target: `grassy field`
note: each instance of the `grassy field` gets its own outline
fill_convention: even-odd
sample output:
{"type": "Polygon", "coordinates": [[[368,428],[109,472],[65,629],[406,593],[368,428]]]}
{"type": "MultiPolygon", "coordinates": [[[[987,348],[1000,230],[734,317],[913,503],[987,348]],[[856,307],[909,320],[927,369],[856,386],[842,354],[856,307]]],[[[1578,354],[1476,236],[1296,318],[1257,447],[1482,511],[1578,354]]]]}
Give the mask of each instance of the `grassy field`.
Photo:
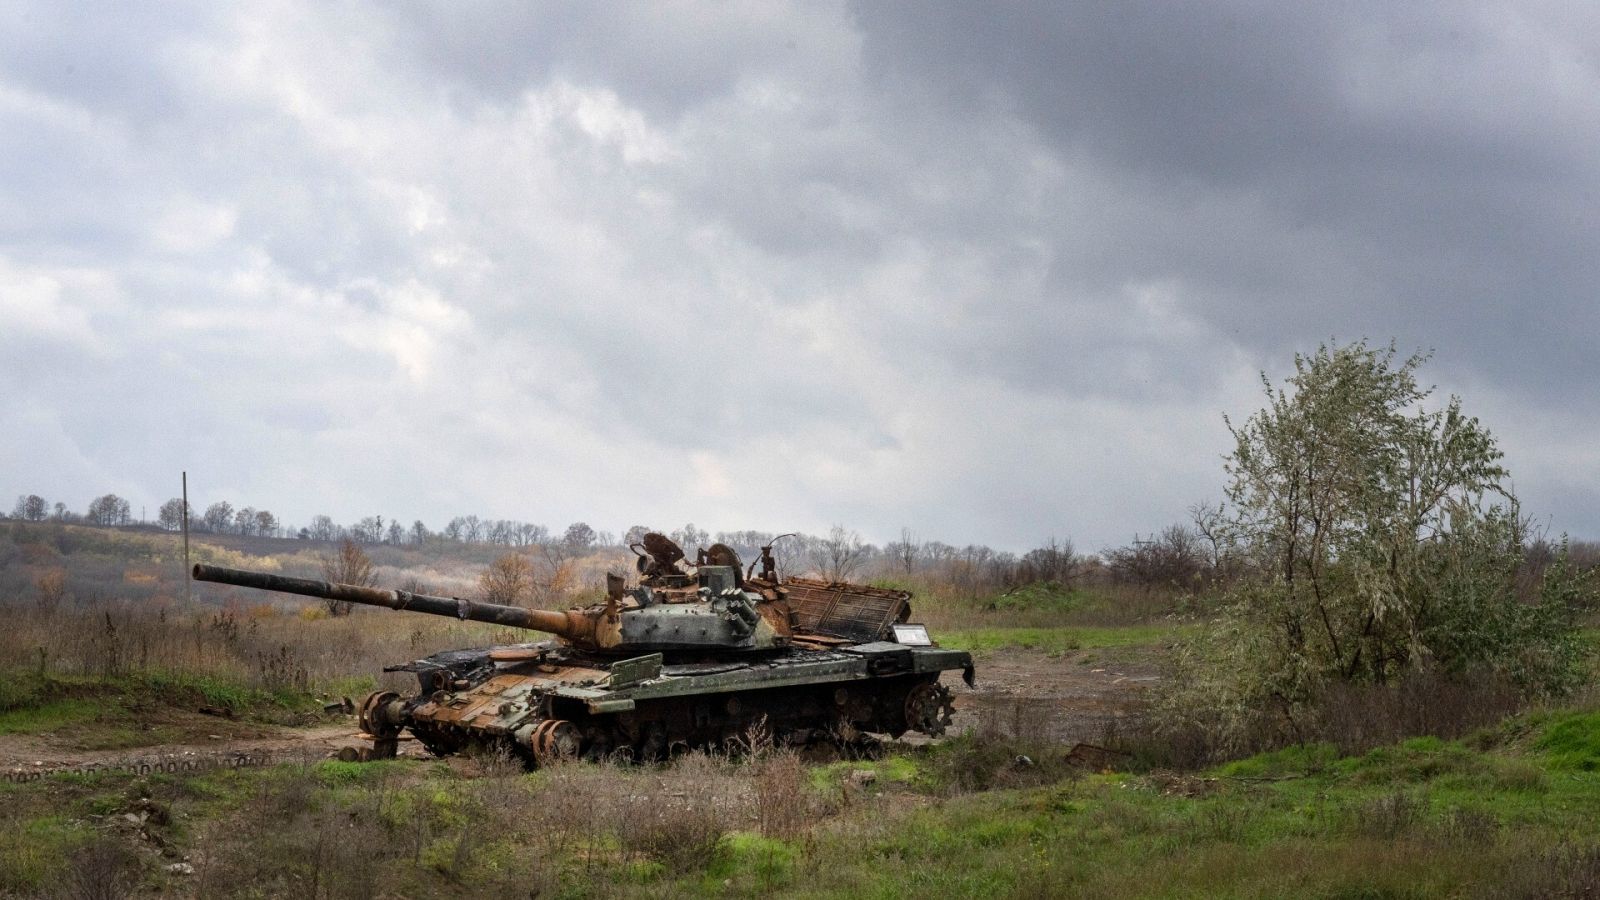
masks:
{"type": "MultiPolygon", "coordinates": [[[[67,750],[108,750],[187,742],[216,735],[227,738],[253,736],[272,726],[305,725],[328,720],[318,699],[307,692],[289,689],[267,690],[216,677],[146,673],[110,677],[78,675],[44,675],[28,670],[0,671],[0,735],[48,735],[53,745],[67,750]]],[[[336,686],[358,696],[374,682],[369,678],[354,678],[336,686]]]]}
{"type": "Polygon", "coordinates": [[[1009,649],[1026,649],[1058,654],[1075,650],[1103,649],[1136,646],[1165,646],[1192,634],[1196,626],[1176,623],[1147,624],[1114,626],[1038,627],[1003,627],[958,629],[938,634],[940,646],[981,654],[1009,649]]]}
{"type": "Polygon", "coordinates": [[[1579,897],[1600,889],[1600,852],[1593,818],[1600,805],[1600,712],[1570,710],[1529,714],[1453,743],[1425,737],[1342,759],[1328,746],[1295,748],[1196,773],[1087,773],[1066,766],[1062,750],[971,736],[874,761],[807,766],[784,752],[739,761],[693,754],[663,769],[576,765],[525,775],[497,762],[347,764],[324,762],[194,776],[63,775],[24,785],[0,785],[0,890],[24,894],[55,884],[104,882],[177,895],[269,897],[490,894],[554,896],[1130,897],[1579,897]],[[192,875],[167,870],[178,861],[194,867],[192,875]]]}

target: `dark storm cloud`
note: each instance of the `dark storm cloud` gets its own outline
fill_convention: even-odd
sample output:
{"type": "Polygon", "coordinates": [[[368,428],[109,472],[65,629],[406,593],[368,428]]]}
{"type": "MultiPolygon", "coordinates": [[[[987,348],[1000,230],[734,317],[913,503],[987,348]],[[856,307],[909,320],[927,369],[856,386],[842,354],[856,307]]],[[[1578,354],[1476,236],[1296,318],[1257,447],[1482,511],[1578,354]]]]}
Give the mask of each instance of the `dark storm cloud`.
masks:
{"type": "Polygon", "coordinates": [[[1437,6],[1230,4],[1021,5],[996,16],[988,7],[870,4],[858,6],[869,68],[885,88],[902,87],[967,117],[1015,110],[1066,158],[1087,158],[1146,210],[1115,228],[1123,247],[1064,265],[1066,282],[1103,286],[1136,275],[1182,278],[1190,287],[1187,304],[1221,329],[1276,352],[1312,334],[1397,334],[1534,390],[1553,390],[1594,366],[1590,335],[1600,329],[1593,288],[1600,273],[1600,231],[1594,227],[1597,179],[1596,20],[1582,5],[1515,7],[1445,3],[1437,6]],[[1521,362],[1536,352],[1544,365],[1521,362]]]}
{"type": "Polygon", "coordinates": [[[924,5],[479,4],[454,8],[283,4],[140,11],[8,6],[0,33],[0,335],[0,465],[16,485],[82,504],[109,489],[154,507],[186,466],[202,497],[270,507],[288,520],[380,514],[440,523],[462,512],[618,528],[636,521],[814,529],[843,520],[882,540],[907,523],[929,537],[1020,546],[1054,532],[1092,549],[1179,519],[1186,505],[1221,492],[1222,416],[1257,404],[1254,373],[1336,334],[1439,349],[1429,372],[1503,434],[1521,492],[1559,528],[1596,533],[1595,331],[1596,29],[1582,6],[924,5]]]}

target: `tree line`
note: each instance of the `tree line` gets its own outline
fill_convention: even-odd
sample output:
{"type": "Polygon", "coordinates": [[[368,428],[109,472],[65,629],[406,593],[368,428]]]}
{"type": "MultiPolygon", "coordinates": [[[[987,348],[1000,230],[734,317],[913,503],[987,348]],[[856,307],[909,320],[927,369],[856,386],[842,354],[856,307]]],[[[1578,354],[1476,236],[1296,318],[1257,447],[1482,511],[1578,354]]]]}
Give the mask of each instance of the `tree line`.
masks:
{"type": "MultiPolygon", "coordinates": [[[[328,543],[350,541],[358,545],[421,546],[448,544],[503,546],[511,550],[555,552],[564,558],[604,548],[622,548],[639,543],[647,532],[657,530],[669,536],[690,554],[713,543],[728,544],[749,561],[771,544],[783,571],[810,573],[831,581],[937,575],[960,593],[972,596],[1039,582],[1069,586],[1086,576],[1156,588],[1199,588],[1227,570],[1230,556],[1214,531],[1215,508],[1201,506],[1192,511],[1193,525],[1175,525],[1124,546],[1090,554],[1079,553],[1070,539],[1050,538],[1022,554],[978,544],[957,545],[919,538],[910,528],[902,528],[896,539],[879,545],[866,541],[857,531],[838,524],[822,535],[751,530],[710,532],[691,523],[674,529],[635,525],[619,535],[577,521],[558,531],[538,523],[467,515],[454,517],[436,531],[419,519],[407,525],[397,517],[369,516],[347,525],[321,513],[299,528],[284,523],[271,511],[219,500],[198,511],[189,505],[189,528],[198,533],[285,538],[328,543]]],[[[18,497],[10,518],[32,522],[54,521],[112,527],[133,525],[130,502],[112,493],[95,498],[82,515],[33,493],[18,497]]],[[[160,505],[153,525],[169,531],[181,530],[185,511],[184,500],[174,497],[160,505]]]]}

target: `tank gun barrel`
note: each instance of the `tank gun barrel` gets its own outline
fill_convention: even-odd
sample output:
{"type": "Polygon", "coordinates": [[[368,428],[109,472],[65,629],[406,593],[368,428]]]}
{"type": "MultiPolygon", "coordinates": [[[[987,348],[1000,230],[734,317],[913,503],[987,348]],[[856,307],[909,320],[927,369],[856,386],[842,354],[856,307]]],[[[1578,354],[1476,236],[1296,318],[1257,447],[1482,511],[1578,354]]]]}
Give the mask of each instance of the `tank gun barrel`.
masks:
{"type": "Polygon", "coordinates": [[[571,639],[583,640],[593,638],[594,625],[591,619],[575,612],[534,610],[457,598],[447,598],[403,591],[367,587],[201,564],[194,564],[192,573],[195,580],[211,582],[325,599],[483,622],[550,633],[571,639]]]}

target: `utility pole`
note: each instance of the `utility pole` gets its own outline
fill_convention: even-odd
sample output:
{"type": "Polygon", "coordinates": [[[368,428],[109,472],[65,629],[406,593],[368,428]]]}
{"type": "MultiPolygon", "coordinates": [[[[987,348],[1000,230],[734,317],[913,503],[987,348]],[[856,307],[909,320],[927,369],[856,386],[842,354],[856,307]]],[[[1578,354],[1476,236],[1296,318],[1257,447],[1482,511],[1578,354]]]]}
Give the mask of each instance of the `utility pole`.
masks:
{"type": "Polygon", "coordinates": [[[189,505],[187,497],[187,474],[185,469],[182,474],[182,522],[184,553],[185,596],[186,605],[192,602],[192,567],[190,562],[189,539],[189,505]]]}

